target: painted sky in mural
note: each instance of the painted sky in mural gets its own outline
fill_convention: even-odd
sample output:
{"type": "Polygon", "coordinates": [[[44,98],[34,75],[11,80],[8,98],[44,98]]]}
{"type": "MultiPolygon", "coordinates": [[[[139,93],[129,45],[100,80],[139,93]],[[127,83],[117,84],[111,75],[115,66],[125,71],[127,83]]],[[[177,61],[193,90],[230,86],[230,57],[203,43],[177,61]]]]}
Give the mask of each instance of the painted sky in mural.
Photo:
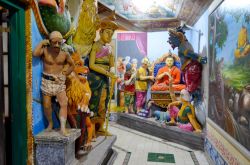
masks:
{"type": "Polygon", "coordinates": [[[132,0],[97,0],[112,10],[114,10],[121,16],[127,19],[132,20],[146,20],[161,19],[165,19],[172,18],[176,17],[176,12],[179,4],[180,5],[182,1],[183,0],[132,0]]]}
{"type": "Polygon", "coordinates": [[[225,0],[209,17],[209,60],[210,69],[209,86],[209,108],[208,116],[217,124],[242,145],[250,151],[250,71],[250,45],[249,41],[250,33],[250,2],[242,0],[236,3],[231,0],[225,0]]]}

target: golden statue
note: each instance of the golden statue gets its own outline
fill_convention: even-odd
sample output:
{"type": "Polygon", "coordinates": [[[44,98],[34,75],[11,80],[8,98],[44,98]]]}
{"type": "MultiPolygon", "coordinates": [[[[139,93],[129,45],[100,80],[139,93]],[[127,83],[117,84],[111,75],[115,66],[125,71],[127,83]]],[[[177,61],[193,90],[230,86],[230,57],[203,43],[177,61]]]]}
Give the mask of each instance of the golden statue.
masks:
{"type": "Polygon", "coordinates": [[[68,113],[67,118],[69,123],[72,128],[77,128],[81,129],[81,135],[76,141],[76,152],[77,156],[80,156],[85,153],[81,148],[82,145],[84,150],[90,150],[92,147],[91,143],[93,130],[92,129],[92,125],[90,120],[90,116],[91,114],[88,107],[90,98],[91,98],[91,92],[88,81],[87,80],[87,75],[89,70],[88,67],[84,66],[84,64],[80,56],[77,52],[76,52],[71,55],[73,62],[74,60],[75,67],[73,73],[67,77],[66,82],[66,92],[68,99],[68,113]],[[87,129],[87,136],[86,138],[86,133],[85,129],[87,129]]]}
{"type": "Polygon", "coordinates": [[[81,56],[85,56],[89,54],[91,50],[93,43],[94,40],[96,36],[96,32],[99,27],[99,18],[97,12],[97,7],[95,3],[95,0],[85,0],[82,5],[82,6],[78,21],[78,26],[76,30],[75,34],[73,38],[73,42],[77,50],[80,54],[81,56]]]}

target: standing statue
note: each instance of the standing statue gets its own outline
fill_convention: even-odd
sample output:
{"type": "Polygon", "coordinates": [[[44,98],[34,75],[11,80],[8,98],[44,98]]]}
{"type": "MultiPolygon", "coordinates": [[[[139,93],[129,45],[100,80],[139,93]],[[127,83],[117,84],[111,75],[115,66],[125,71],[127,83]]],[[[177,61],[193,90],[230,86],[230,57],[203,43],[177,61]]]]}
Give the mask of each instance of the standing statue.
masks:
{"type": "Polygon", "coordinates": [[[148,68],[150,64],[148,58],[143,58],[141,62],[142,64],[142,66],[138,69],[137,74],[137,81],[135,82],[136,94],[136,107],[137,115],[144,107],[146,102],[146,98],[148,87],[148,80],[154,81],[154,76],[149,76],[149,73],[148,68]]]}
{"type": "Polygon", "coordinates": [[[118,57],[117,60],[117,78],[118,76],[117,83],[117,90],[118,88],[117,95],[117,105],[120,107],[124,107],[124,75],[126,71],[126,70],[125,66],[126,67],[123,62],[124,59],[122,57],[118,57]]]}
{"type": "Polygon", "coordinates": [[[124,87],[125,103],[125,113],[134,113],[134,103],[135,87],[136,71],[133,69],[131,64],[129,62],[126,66],[126,71],[124,77],[124,87]]]}
{"type": "MultiPolygon", "coordinates": [[[[178,48],[178,55],[180,58],[182,66],[181,69],[182,70],[184,74],[184,78],[186,86],[186,89],[192,94],[197,93],[197,89],[198,89],[201,83],[202,65],[200,64],[204,64],[207,63],[207,57],[202,57],[193,51],[193,47],[192,46],[188,41],[185,36],[185,32],[183,31],[183,27],[177,27],[179,28],[169,30],[169,36],[170,36],[168,41],[169,43],[172,47],[174,50],[177,46],[178,48]]],[[[198,99],[200,99],[200,96],[198,96],[198,99]]]]}
{"type": "Polygon", "coordinates": [[[101,22],[100,39],[93,44],[92,49],[90,54],[89,63],[90,72],[88,78],[92,94],[90,101],[89,107],[92,112],[94,112],[94,115],[91,120],[93,124],[93,128],[97,130],[100,134],[105,134],[106,132],[104,128],[105,117],[106,115],[107,107],[109,100],[110,91],[109,78],[112,80],[117,79],[114,73],[115,69],[114,68],[114,55],[112,54],[111,47],[110,43],[115,30],[118,28],[118,25],[116,24],[114,15],[108,19],[105,19],[101,22]]]}
{"type": "Polygon", "coordinates": [[[67,116],[67,107],[68,99],[65,91],[66,87],[65,83],[66,77],[72,72],[74,68],[74,64],[71,58],[67,52],[61,51],[61,47],[63,43],[63,38],[60,32],[54,30],[49,36],[49,40],[44,40],[38,44],[33,53],[33,55],[38,57],[42,57],[43,62],[42,84],[41,88],[43,96],[43,102],[44,112],[47,119],[49,123],[47,130],[51,130],[53,127],[52,114],[51,97],[56,96],[58,101],[60,105],[60,111],[59,116],[61,128],[61,132],[63,135],[67,135],[66,128],[65,128],[67,116]],[[68,64],[70,66],[66,68],[68,69],[64,69],[65,64],[68,64]]]}

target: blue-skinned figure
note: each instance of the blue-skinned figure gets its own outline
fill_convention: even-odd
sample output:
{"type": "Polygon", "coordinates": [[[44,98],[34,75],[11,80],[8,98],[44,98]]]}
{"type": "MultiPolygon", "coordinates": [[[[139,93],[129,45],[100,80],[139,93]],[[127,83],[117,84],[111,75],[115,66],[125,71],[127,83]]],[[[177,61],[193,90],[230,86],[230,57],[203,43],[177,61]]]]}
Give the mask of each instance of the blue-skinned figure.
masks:
{"type": "Polygon", "coordinates": [[[193,51],[193,47],[192,46],[188,41],[185,36],[185,32],[183,31],[183,27],[177,27],[179,28],[169,30],[169,38],[168,42],[174,50],[177,46],[178,48],[178,55],[181,61],[182,66],[181,69],[183,73],[185,84],[186,82],[186,88],[188,92],[192,95],[194,99],[198,99],[197,102],[199,102],[201,98],[199,88],[201,83],[202,65],[207,63],[207,57],[203,57],[193,51]]]}

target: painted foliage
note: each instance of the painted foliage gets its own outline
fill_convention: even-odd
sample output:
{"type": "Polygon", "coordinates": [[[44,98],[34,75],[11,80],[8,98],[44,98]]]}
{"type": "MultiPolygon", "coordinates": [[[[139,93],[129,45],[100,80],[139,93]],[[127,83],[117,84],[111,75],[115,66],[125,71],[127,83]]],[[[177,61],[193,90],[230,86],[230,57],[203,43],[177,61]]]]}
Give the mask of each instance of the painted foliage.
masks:
{"type": "Polygon", "coordinates": [[[235,3],[229,0],[225,0],[209,17],[209,73],[209,106],[208,117],[214,121],[218,125],[231,136],[249,151],[250,149],[250,68],[250,45],[249,41],[250,33],[250,1],[242,1],[235,3]]]}

